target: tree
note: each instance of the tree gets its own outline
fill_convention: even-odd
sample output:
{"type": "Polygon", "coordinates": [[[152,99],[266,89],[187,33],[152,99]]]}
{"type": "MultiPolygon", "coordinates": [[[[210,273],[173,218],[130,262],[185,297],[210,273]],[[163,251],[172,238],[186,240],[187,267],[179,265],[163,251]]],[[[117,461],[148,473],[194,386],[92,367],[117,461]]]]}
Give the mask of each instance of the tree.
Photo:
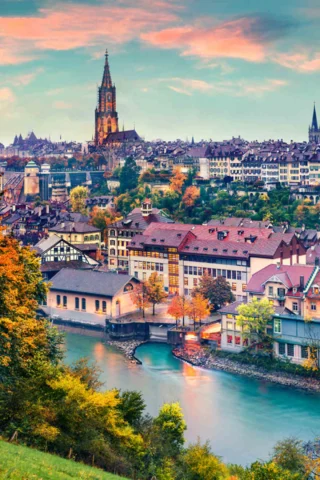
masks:
{"type": "Polygon", "coordinates": [[[119,178],[120,182],[120,193],[124,193],[128,191],[134,190],[138,185],[139,172],[140,168],[136,164],[135,160],[131,157],[127,157],[124,165],[121,170],[119,178]]]}
{"type": "Polygon", "coordinates": [[[102,209],[96,206],[95,206],[90,214],[90,223],[97,228],[101,230],[105,244],[107,243],[108,239],[107,233],[109,232],[107,227],[111,224],[120,220],[121,216],[116,214],[113,210],[106,209],[102,209]]]}
{"type": "Polygon", "coordinates": [[[238,307],[237,325],[243,328],[243,337],[249,339],[251,342],[250,349],[259,346],[271,355],[273,351],[272,345],[272,336],[268,334],[267,327],[272,321],[274,310],[273,304],[267,299],[258,300],[257,298],[253,298],[252,302],[247,304],[243,304],[238,307]]]}
{"type": "Polygon", "coordinates": [[[274,462],[282,468],[289,471],[293,473],[299,473],[303,476],[306,472],[307,466],[307,461],[306,457],[304,453],[303,446],[301,441],[295,438],[288,438],[284,440],[279,442],[275,446],[273,450],[272,461],[274,462]]]}
{"type": "Polygon", "coordinates": [[[177,324],[179,319],[183,318],[183,327],[184,325],[184,321],[185,317],[187,314],[187,302],[185,296],[183,296],[175,295],[172,299],[167,311],[168,315],[172,316],[176,321],[176,326],[177,324]]]}
{"type": "Polygon", "coordinates": [[[196,290],[196,291],[202,294],[205,298],[209,300],[214,310],[220,308],[226,304],[234,301],[234,296],[231,290],[230,285],[225,278],[221,277],[214,278],[205,273],[200,279],[199,285],[196,290]]]}
{"type": "Polygon", "coordinates": [[[200,196],[200,189],[194,186],[189,186],[191,187],[187,187],[182,199],[184,205],[188,208],[192,207],[200,196]]]}
{"type": "Polygon", "coordinates": [[[143,399],[141,392],[133,391],[124,391],[119,393],[120,402],[118,407],[122,414],[124,420],[132,426],[136,427],[139,422],[142,418],[142,415],[145,409],[146,405],[143,399]]]}
{"type": "Polygon", "coordinates": [[[198,480],[202,479],[211,480],[225,480],[233,477],[229,477],[227,467],[222,463],[221,459],[212,453],[209,443],[207,442],[203,445],[201,445],[199,439],[197,443],[189,445],[182,457],[182,472],[181,479],[186,480],[198,480]]]}
{"type": "Polygon", "coordinates": [[[184,444],[184,432],[186,429],[186,423],[179,403],[174,403],[170,404],[164,404],[159,411],[159,415],[155,418],[153,423],[157,428],[165,444],[165,450],[170,453],[170,456],[174,456],[181,451],[184,444]]]}
{"type": "Polygon", "coordinates": [[[149,297],[148,290],[145,284],[146,283],[142,283],[137,285],[135,289],[130,293],[130,297],[134,305],[141,311],[142,311],[143,318],[145,318],[145,309],[149,307],[151,304],[149,297]]]}
{"type": "Polygon", "coordinates": [[[182,188],[184,183],[186,179],[186,175],[181,172],[181,168],[176,166],[173,170],[173,176],[171,177],[170,184],[170,189],[180,194],[182,193],[182,188]]]}
{"type": "Polygon", "coordinates": [[[145,283],[146,291],[147,293],[147,297],[150,303],[152,304],[153,308],[153,313],[151,314],[155,315],[155,305],[161,303],[166,299],[168,295],[167,294],[164,290],[163,287],[163,283],[159,276],[157,272],[153,272],[145,283]]]}
{"type": "Polygon", "coordinates": [[[84,214],[88,213],[87,212],[86,205],[86,200],[88,196],[88,190],[86,187],[82,186],[78,186],[74,188],[73,188],[70,193],[70,197],[71,207],[73,212],[78,212],[84,214]]]}
{"type": "Polygon", "coordinates": [[[187,307],[186,309],[188,317],[193,320],[194,326],[194,331],[197,321],[201,326],[201,321],[206,318],[210,315],[210,310],[208,300],[202,296],[204,295],[196,292],[192,299],[188,299],[187,303],[187,307]]]}

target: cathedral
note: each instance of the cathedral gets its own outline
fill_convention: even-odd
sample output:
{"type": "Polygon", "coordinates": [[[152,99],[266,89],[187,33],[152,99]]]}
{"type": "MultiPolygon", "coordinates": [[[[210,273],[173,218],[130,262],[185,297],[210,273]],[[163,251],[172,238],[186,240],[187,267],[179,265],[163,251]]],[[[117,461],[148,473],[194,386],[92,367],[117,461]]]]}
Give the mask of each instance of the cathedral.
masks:
{"type": "Polygon", "coordinates": [[[318,125],[316,110],[315,105],[314,106],[312,121],[311,125],[309,128],[309,142],[311,143],[315,143],[319,144],[320,142],[320,129],[318,125]]]}
{"type": "Polygon", "coordinates": [[[106,51],[105,58],[105,62],[103,76],[101,85],[98,90],[98,104],[95,113],[95,146],[111,146],[120,145],[125,142],[130,141],[138,141],[140,138],[135,130],[123,131],[119,132],[118,119],[118,114],[116,108],[116,87],[112,82],[109,64],[108,51],[106,51]]]}

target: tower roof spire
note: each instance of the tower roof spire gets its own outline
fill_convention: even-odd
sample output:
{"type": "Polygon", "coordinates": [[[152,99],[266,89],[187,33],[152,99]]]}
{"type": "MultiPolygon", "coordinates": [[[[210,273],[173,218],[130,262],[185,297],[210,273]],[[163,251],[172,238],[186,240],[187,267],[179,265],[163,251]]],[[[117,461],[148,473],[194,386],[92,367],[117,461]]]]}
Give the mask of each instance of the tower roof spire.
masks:
{"type": "Polygon", "coordinates": [[[318,126],[316,110],[315,103],[314,104],[313,114],[311,128],[315,130],[318,130],[318,126]]]}
{"type": "Polygon", "coordinates": [[[102,82],[102,86],[105,87],[109,88],[112,87],[112,82],[109,64],[108,55],[108,51],[106,48],[105,57],[105,63],[103,77],[102,82]]]}

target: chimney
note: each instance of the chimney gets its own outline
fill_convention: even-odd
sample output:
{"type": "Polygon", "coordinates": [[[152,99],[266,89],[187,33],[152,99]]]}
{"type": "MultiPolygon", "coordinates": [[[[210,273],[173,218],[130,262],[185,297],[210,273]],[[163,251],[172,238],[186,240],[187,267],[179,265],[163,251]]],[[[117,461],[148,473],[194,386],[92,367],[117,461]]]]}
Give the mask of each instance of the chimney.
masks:
{"type": "Polygon", "coordinates": [[[303,291],[304,289],[304,276],[300,276],[300,290],[303,291]]]}
{"type": "Polygon", "coordinates": [[[50,212],[50,206],[48,203],[46,206],[46,214],[49,214],[50,212]]]}

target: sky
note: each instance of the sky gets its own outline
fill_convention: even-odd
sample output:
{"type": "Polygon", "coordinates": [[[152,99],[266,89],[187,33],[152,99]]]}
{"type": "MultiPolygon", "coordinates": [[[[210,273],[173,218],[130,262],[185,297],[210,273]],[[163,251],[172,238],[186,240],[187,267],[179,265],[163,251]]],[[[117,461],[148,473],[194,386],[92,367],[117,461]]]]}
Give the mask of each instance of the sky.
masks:
{"type": "Polygon", "coordinates": [[[97,87],[102,78],[105,50],[108,49],[112,79],[117,88],[117,106],[120,128],[131,129],[135,126],[139,135],[149,140],[160,138],[167,140],[191,138],[221,140],[239,136],[251,140],[277,139],[305,141],[315,101],[320,114],[320,0],[66,0],[0,0],[0,143],[11,144],[15,133],[24,135],[33,130],[38,137],[82,141],[91,140],[94,130],[94,113],[97,97],[97,87]]]}

